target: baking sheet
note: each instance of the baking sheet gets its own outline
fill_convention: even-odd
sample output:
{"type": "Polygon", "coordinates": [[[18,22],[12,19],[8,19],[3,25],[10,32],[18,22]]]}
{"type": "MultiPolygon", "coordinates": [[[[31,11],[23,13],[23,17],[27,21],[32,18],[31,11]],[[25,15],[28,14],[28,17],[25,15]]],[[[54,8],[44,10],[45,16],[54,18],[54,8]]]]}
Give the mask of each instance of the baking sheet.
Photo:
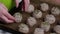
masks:
{"type": "MultiPolygon", "coordinates": [[[[54,3],[52,2],[54,1],[48,0],[31,0],[31,5],[32,3],[35,7],[35,9],[40,9],[39,6],[40,3],[48,3],[50,5],[50,9],[54,6],[60,7],[60,5],[58,5],[54,3]]],[[[9,28],[13,30],[18,31],[18,26],[20,23],[15,23],[11,24],[0,24],[1,25],[9,28]]],[[[19,10],[17,9],[19,8],[15,9],[16,12],[19,11],[21,12],[23,16],[23,20],[22,21],[24,22],[20,22],[22,23],[26,23],[26,19],[30,16],[33,16],[29,14],[31,13],[22,12],[19,10]]],[[[56,22],[60,22],[59,19],[60,21],[60,16],[59,15],[54,17],[56,17],[56,21],[55,24],[52,24],[50,29],[49,32],[45,32],[45,34],[49,34],[50,32],[54,32],[52,28],[57,24],[60,24],[56,22]]],[[[41,24],[39,22],[42,22],[44,17],[44,15],[48,14],[49,13],[51,12],[46,13],[48,12],[44,12],[43,15],[44,13],[43,17],[39,20],[38,18],[37,21],[38,19],[38,24],[41,24]]],[[[36,27],[40,27],[36,24],[33,28],[29,28],[31,29],[30,33],[27,34],[32,34],[32,33],[36,27]]]]}

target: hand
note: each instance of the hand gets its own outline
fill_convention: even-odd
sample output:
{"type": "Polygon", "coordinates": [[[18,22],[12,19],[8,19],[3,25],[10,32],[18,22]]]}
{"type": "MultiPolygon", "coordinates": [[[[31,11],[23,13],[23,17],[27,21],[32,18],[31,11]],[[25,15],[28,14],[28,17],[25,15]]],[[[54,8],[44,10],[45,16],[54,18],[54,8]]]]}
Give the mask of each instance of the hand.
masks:
{"type": "MultiPolygon", "coordinates": [[[[24,11],[29,11],[27,10],[30,3],[30,0],[24,0],[23,3],[24,1],[24,5],[22,5],[23,12],[24,11]]],[[[20,6],[19,5],[19,0],[15,0],[16,2],[16,7],[20,6]]]]}
{"type": "Polygon", "coordinates": [[[0,2],[0,21],[8,23],[13,23],[15,19],[13,19],[15,18],[8,13],[8,9],[2,4],[0,2]]]}

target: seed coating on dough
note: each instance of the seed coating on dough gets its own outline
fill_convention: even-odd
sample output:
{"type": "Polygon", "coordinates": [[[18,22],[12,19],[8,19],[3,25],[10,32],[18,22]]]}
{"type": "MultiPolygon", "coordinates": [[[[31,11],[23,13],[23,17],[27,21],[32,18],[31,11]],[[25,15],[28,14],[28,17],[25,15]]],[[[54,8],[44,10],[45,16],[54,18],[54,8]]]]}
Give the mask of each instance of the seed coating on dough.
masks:
{"type": "Polygon", "coordinates": [[[46,11],[49,10],[49,5],[46,3],[42,3],[41,5],[40,3],[41,9],[42,11],[46,11]]]}
{"type": "Polygon", "coordinates": [[[27,19],[27,23],[32,27],[37,23],[36,19],[34,17],[30,17],[27,19]]]}
{"type": "Polygon", "coordinates": [[[59,15],[60,13],[60,9],[57,7],[53,7],[51,11],[51,13],[55,15],[59,15]]]}
{"type": "Polygon", "coordinates": [[[28,11],[26,12],[30,13],[34,11],[34,5],[30,4],[28,8],[28,11]]]}
{"type": "Polygon", "coordinates": [[[34,32],[34,34],[44,34],[44,30],[40,28],[36,28],[34,32]]]}
{"type": "Polygon", "coordinates": [[[54,15],[46,15],[45,22],[47,22],[51,24],[55,23],[56,17],[55,19],[54,15]]]}
{"type": "Polygon", "coordinates": [[[36,10],[33,12],[33,16],[36,18],[41,18],[42,16],[42,12],[40,10],[36,10]]]}
{"type": "Polygon", "coordinates": [[[47,22],[42,22],[41,24],[41,28],[45,30],[46,32],[49,31],[50,27],[50,24],[47,22]]]}
{"type": "Polygon", "coordinates": [[[23,33],[28,33],[29,32],[29,28],[28,25],[24,24],[20,24],[19,27],[19,31],[23,33]]]}
{"type": "Polygon", "coordinates": [[[18,12],[14,14],[15,20],[17,23],[21,22],[22,20],[22,14],[21,14],[18,12]]]}
{"type": "Polygon", "coordinates": [[[59,34],[60,34],[60,25],[56,25],[54,28],[54,31],[59,34]]]}

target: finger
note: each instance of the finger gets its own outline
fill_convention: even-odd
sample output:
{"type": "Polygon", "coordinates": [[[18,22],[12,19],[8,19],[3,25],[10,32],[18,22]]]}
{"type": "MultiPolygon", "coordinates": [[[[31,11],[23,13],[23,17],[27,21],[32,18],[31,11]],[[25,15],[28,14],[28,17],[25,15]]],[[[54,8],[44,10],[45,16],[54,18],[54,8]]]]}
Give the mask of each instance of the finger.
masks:
{"type": "Polygon", "coordinates": [[[4,15],[0,18],[7,23],[13,23],[15,21],[10,20],[6,17],[4,15]]]}
{"type": "Polygon", "coordinates": [[[3,13],[8,19],[16,21],[15,20],[15,18],[7,12],[3,12],[3,13]]]}
{"type": "MultiPolygon", "coordinates": [[[[30,0],[24,0],[25,11],[29,11],[27,10],[30,4],[30,0]]],[[[24,10],[24,7],[23,8],[24,10]]]]}
{"type": "Polygon", "coordinates": [[[54,1],[56,4],[60,4],[60,0],[56,0],[54,1]]]}
{"type": "Polygon", "coordinates": [[[19,1],[17,0],[15,0],[16,4],[16,9],[19,5],[19,1]]]}
{"type": "Polygon", "coordinates": [[[3,12],[3,13],[7,18],[11,20],[15,20],[15,18],[7,12],[3,12]]]}
{"type": "Polygon", "coordinates": [[[1,9],[0,9],[2,12],[8,19],[15,20],[15,18],[8,13],[9,12],[2,7],[4,6],[0,6],[1,9]]]}
{"type": "Polygon", "coordinates": [[[0,7],[1,5],[5,10],[9,10],[6,8],[7,7],[3,5],[5,4],[0,3],[0,7]]]}

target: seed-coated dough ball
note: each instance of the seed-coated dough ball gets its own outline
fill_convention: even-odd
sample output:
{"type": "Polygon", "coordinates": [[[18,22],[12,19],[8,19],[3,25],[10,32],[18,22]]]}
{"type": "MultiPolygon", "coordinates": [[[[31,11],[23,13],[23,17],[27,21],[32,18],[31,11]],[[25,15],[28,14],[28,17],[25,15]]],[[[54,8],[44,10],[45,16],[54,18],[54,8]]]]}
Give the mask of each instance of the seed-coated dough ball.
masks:
{"type": "Polygon", "coordinates": [[[47,22],[42,22],[41,24],[41,28],[45,30],[46,32],[49,31],[50,27],[50,24],[47,22]]]}
{"type": "Polygon", "coordinates": [[[22,14],[21,14],[18,12],[14,14],[15,19],[17,23],[21,22],[22,20],[22,14]]]}
{"type": "Polygon", "coordinates": [[[47,22],[51,24],[55,23],[56,17],[55,19],[54,15],[46,15],[45,22],[47,22]]]}
{"type": "Polygon", "coordinates": [[[36,28],[34,32],[34,34],[44,34],[44,30],[40,28],[36,28]]]}
{"type": "Polygon", "coordinates": [[[28,8],[28,11],[26,12],[30,13],[34,11],[34,5],[30,4],[28,8]]]}
{"type": "Polygon", "coordinates": [[[49,5],[46,3],[42,3],[41,5],[40,3],[41,9],[42,11],[46,11],[49,10],[49,5]]]}
{"type": "Polygon", "coordinates": [[[27,23],[32,27],[37,23],[36,19],[34,17],[30,17],[27,19],[27,23]]]}
{"type": "Polygon", "coordinates": [[[36,10],[33,12],[33,16],[36,18],[41,18],[42,16],[42,12],[40,10],[36,10]]]}
{"type": "Polygon", "coordinates": [[[56,25],[54,28],[54,31],[59,34],[60,34],[60,25],[56,25]]]}
{"type": "Polygon", "coordinates": [[[51,11],[51,13],[55,15],[59,15],[60,13],[60,9],[57,7],[53,7],[51,11]]]}
{"type": "Polygon", "coordinates": [[[19,31],[23,33],[28,33],[29,32],[29,28],[28,25],[24,24],[20,24],[19,27],[19,31]]]}

